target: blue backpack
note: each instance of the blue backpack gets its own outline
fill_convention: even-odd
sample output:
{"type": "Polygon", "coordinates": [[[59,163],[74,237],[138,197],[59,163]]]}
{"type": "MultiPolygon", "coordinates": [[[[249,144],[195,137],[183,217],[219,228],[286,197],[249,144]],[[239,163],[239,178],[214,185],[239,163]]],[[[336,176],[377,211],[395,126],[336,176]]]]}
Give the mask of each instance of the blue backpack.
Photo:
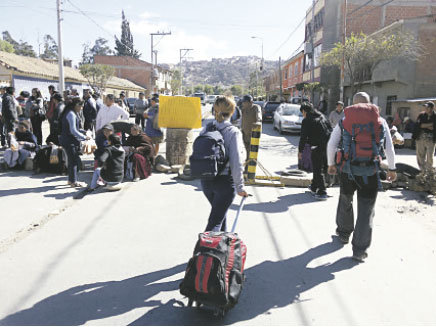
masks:
{"type": "Polygon", "coordinates": [[[224,170],[228,162],[228,157],[226,153],[222,131],[228,127],[219,130],[213,122],[207,126],[205,132],[196,138],[193,145],[193,153],[190,157],[190,168],[192,177],[208,180],[212,180],[224,170]]]}

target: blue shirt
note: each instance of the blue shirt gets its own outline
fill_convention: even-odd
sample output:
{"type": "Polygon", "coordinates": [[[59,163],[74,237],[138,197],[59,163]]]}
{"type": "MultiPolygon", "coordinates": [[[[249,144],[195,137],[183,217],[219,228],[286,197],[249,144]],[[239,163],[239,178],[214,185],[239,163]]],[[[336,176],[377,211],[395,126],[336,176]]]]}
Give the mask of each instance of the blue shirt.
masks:
{"type": "Polygon", "coordinates": [[[160,137],[164,135],[160,129],[155,129],[153,126],[153,121],[155,116],[158,112],[159,109],[158,106],[152,106],[147,112],[148,117],[146,122],[145,131],[146,135],[150,137],[160,137]]]}

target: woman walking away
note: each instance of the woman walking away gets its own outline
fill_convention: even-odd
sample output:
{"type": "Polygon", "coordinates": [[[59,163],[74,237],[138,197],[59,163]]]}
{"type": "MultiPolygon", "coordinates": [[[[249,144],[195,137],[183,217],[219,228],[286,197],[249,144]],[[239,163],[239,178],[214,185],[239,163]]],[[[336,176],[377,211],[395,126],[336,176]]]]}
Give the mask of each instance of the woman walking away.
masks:
{"type": "Polygon", "coordinates": [[[235,103],[232,98],[224,96],[219,96],[216,100],[214,105],[215,117],[216,121],[210,124],[203,130],[201,134],[205,133],[216,128],[222,134],[227,162],[222,170],[216,177],[211,180],[205,179],[201,181],[203,191],[212,207],[206,229],[206,231],[226,231],[226,214],[235,197],[235,192],[240,196],[247,197],[248,195],[244,188],[244,184],[243,173],[246,154],[241,132],[237,127],[233,126],[230,121],[235,109],[235,103]]]}
{"type": "Polygon", "coordinates": [[[32,94],[27,101],[26,106],[26,112],[25,116],[30,118],[32,125],[33,133],[37,139],[38,145],[42,145],[43,136],[42,135],[42,123],[45,119],[45,114],[44,103],[42,95],[38,88],[32,89],[32,94]]]}
{"type": "Polygon", "coordinates": [[[79,155],[80,146],[80,142],[91,138],[85,135],[85,131],[80,130],[80,122],[78,116],[83,107],[83,101],[79,98],[74,98],[68,104],[65,109],[61,119],[62,129],[60,139],[60,143],[66,152],[68,161],[68,184],[72,187],[85,187],[86,185],[77,181],[78,168],[81,162],[79,155]]]}

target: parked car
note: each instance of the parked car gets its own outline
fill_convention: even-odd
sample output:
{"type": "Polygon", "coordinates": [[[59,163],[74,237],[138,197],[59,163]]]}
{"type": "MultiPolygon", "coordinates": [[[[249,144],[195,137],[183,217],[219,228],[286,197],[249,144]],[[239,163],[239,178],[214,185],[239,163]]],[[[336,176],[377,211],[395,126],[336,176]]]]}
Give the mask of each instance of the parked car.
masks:
{"type": "Polygon", "coordinates": [[[201,101],[201,104],[204,105],[206,104],[206,94],[202,92],[197,92],[193,94],[193,97],[199,97],[201,101]]]}
{"type": "Polygon", "coordinates": [[[302,101],[308,101],[310,100],[306,97],[303,98],[303,99],[300,97],[293,97],[289,99],[288,102],[292,104],[301,104],[302,101]]]}
{"type": "Polygon", "coordinates": [[[208,95],[206,98],[206,103],[209,104],[213,104],[218,96],[219,95],[208,95]]]}
{"type": "Polygon", "coordinates": [[[253,103],[259,105],[261,109],[263,109],[265,105],[265,101],[253,101],[253,103]]]}
{"type": "Polygon", "coordinates": [[[273,125],[274,129],[278,130],[281,135],[285,132],[298,133],[301,131],[301,126],[303,118],[302,114],[300,111],[300,105],[295,104],[281,103],[275,112],[274,116],[273,125]]]}
{"type": "Polygon", "coordinates": [[[274,113],[281,103],[279,102],[269,101],[267,102],[266,102],[264,107],[262,111],[262,119],[264,122],[269,121],[271,121],[272,122],[274,117],[274,113]]]}

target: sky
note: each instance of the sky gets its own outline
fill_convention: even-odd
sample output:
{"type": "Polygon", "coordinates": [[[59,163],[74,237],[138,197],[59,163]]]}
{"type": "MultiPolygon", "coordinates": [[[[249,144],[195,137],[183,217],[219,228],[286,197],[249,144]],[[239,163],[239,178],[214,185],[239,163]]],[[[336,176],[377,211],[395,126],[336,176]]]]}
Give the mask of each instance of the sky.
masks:
{"type": "MultiPolygon", "coordinates": [[[[209,60],[213,58],[228,58],[234,56],[243,56],[254,55],[261,57],[263,39],[264,56],[265,60],[278,60],[279,56],[286,59],[292,56],[304,40],[304,25],[303,20],[313,0],[222,0],[218,1],[206,0],[172,0],[160,1],[138,0],[62,0],[63,15],[62,28],[63,50],[65,58],[73,59],[74,65],[80,61],[84,43],[93,44],[98,37],[108,38],[110,46],[114,48],[114,35],[121,36],[121,13],[122,9],[130,23],[135,48],[142,54],[141,59],[150,61],[150,33],[171,31],[171,35],[163,37],[154,37],[155,48],[158,52],[158,63],[179,63],[179,48],[194,48],[188,55],[188,60],[209,60]]],[[[22,40],[32,44],[36,52],[45,34],[50,34],[57,40],[56,0],[0,0],[0,23],[1,31],[8,30],[15,40],[22,40]]]]}

